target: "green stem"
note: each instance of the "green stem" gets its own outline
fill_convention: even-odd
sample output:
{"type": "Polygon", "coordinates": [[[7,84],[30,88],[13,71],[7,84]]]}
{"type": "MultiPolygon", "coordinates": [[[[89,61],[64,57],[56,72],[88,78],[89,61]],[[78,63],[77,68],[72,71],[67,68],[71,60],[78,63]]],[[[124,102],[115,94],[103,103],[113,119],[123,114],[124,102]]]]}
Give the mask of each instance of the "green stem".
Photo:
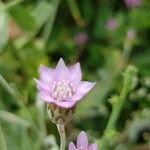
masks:
{"type": "Polygon", "coordinates": [[[114,85],[118,83],[118,78],[120,74],[126,67],[129,61],[129,58],[132,51],[133,42],[128,42],[127,39],[125,39],[123,47],[123,51],[121,57],[120,57],[121,59],[116,63],[117,65],[116,64],[116,69],[114,70],[112,70],[108,73],[112,75],[110,77],[110,75],[104,78],[106,79],[103,79],[103,82],[99,83],[101,84],[97,86],[97,89],[95,89],[95,96],[91,94],[91,98],[89,95],[89,99],[92,98],[93,98],[93,96],[97,98],[97,96],[99,97],[98,101],[100,102],[98,103],[103,103],[103,101],[105,101],[108,95],[114,86],[114,85]],[[99,93],[99,90],[101,86],[101,93],[99,93]]]}
{"type": "Polygon", "coordinates": [[[57,128],[60,135],[60,150],[65,150],[66,144],[66,137],[65,128],[65,124],[62,125],[58,124],[57,123],[57,128]]]}
{"type": "Polygon", "coordinates": [[[76,1],[77,0],[68,0],[68,5],[69,3],[70,10],[74,19],[79,26],[85,26],[86,25],[85,21],[81,16],[80,9],[79,11],[78,5],[76,1]]]}
{"type": "Polygon", "coordinates": [[[108,121],[108,123],[103,135],[102,139],[101,140],[101,145],[103,148],[101,149],[105,149],[104,148],[108,139],[107,135],[110,131],[115,129],[116,124],[119,117],[122,109],[125,103],[126,98],[129,91],[130,91],[132,79],[136,71],[136,69],[132,66],[128,66],[124,74],[124,85],[122,89],[121,93],[116,102],[116,103],[113,104],[112,112],[108,121]]]}
{"type": "Polygon", "coordinates": [[[124,75],[124,85],[121,92],[120,97],[119,97],[117,105],[114,105],[112,113],[106,129],[108,128],[110,129],[114,129],[120,113],[125,103],[126,98],[131,86],[132,78],[133,77],[131,73],[133,72],[133,67],[129,66],[126,71],[124,75]]]}

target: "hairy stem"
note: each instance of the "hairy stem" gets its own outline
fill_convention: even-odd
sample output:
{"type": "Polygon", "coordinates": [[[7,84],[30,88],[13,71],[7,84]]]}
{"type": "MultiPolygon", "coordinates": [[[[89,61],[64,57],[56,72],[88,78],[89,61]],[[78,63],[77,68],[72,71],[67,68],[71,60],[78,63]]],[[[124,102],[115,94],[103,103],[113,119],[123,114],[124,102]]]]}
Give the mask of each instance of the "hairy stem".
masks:
{"type": "Polygon", "coordinates": [[[116,124],[122,109],[123,109],[123,105],[124,106],[127,95],[131,87],[131,85],[132,79],[136,71],[136,69],[132,66],[128,66],[124,74],[124,83],[120,96],[118,98],[116,103],[114,105],[113,103],[112,112],[108,121],[108,123],[104,132],[103,136],[101,140],[101,146],[103,147],[102,149],[104,149],[108,139],[109,138],[108,135],[109,132],[115,129],[116,124]]]}
{"type": "Polygon", "coordinates": [[[57,127],[60,137],[60,150],[65,150],[66,144],[66,137],[65,128],[65,124],[62,125],[58,124],[57,123],[57,127]]]}

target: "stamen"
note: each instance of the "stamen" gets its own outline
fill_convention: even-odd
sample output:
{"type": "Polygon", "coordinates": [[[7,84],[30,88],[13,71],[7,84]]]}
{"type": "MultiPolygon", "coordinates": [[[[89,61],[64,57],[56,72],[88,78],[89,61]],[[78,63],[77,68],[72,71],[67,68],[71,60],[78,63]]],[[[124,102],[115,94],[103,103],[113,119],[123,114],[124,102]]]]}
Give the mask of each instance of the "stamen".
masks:
{"type": "Polygon", "coordinates": [[[80,148],[75,149],[77,150],[87,150],[89,149],[85,148],[80,147],[80,148]]]}
{"type": "Polygon", "coordinates": [[[63,80],[58,82],[54,81],[52,87],[52,91],[51,96],[55,99],[61,101],[69,99],[75,94],[76,90],[76,89],[73,84],[74,83],[69,82],[69,80],[63,80]]]}

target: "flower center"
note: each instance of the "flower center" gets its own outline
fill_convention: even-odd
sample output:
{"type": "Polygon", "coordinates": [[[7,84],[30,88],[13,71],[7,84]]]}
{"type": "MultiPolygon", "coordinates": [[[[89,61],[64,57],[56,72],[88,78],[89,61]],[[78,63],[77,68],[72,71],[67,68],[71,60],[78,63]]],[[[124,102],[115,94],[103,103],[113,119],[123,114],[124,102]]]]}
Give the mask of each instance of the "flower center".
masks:
{"type": "Polygon", "coordinates": [[[88,150],[88,148],[84,148],[80,147],[80,148],[75,149],[77,150],[88,150]]]}
{"type": "Polygon", "coordinates": [[[52,89],[52,93],[51,94],[53,98],[59,101],[61,101],[69,99],[74,95],[76,90],[73,84],[67,80],[63,80],[58,82],[54,81],[52,89]]]}

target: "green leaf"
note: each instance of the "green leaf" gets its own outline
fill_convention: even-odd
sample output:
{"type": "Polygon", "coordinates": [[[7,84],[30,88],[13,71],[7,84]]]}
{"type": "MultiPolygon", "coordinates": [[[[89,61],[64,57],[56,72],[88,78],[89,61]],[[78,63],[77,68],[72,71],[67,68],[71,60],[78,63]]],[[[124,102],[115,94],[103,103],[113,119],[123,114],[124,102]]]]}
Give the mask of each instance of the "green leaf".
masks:
{"type": "Polygon", "coordinates": [[[149,10],[141,9],[140,11],[138,10],[133,10],[131,13],[131,21],[132,25],[136,27],[138,29],[144,29],[149,28],[150,24],[149,17],[150,19],[150,14],[149,10]]]}
{"type": "Polygon", "coordinates": [[[0,53],[4,47],[7,43],[9,38],[9,29],[8,31],[9,23],[9,18],[6,12],[1,4],[0,5],[0,53]]]}
{"type": "Polygon", "coordinates": [[[21,106],[22,105],[22,101],[21,103],[20,98],[21,98],[13,88],[9,85],[5,79],[6,78],[2,78],[4,77],[0,74],[0,91],[1,91],[0,95],[2,98],[2,99],[5,103],[6,105],[7,103],[7,107],[8,106],[13,103],[14,103],[18,106],[21,106]]]}
{"type": "Polygon", "coordinates": [[[39,1],[36,5],[34,9],[33,10],[33,14],[32,12],[34,19],[35,19],[37,23],[39,28],[48,20],[49,16],[52,12],[53,11],[53,7],[52,3],[45,1],[39,1]]]}
{"type": "Polygon", "coordinates": [[[10,124],[16,125],[20,125],[26,128],[32,127],[31,126],[31,124],[27,121],[24,119],[20,117],[15,115],[16,114],[8,113],[10,112],[0,110],[0,122],[3,121],[4,121],[10,124]]]}
{"type": "Polygon", "coordinates": [[[17,6],[10,8],[10,10],[9,11],[12,17],[21,28],[22,30],[32,35],[33,34],[36,32],[37,28],[37,24],[35,20],[31,14],[30,10],[29,10],[24,7],[17,5],[17,6]]]}
{"type": "Polygon", "coordinates": [[[149,76],[150,72],[150,69],[148,69],[150,65],[150,61],[149,60],[150,56],[150,52],[149,48],[146,52],[146,50],[141,52],[142,53],[137,54],[133,56],[132,61],[138,68],[141,74],[148,76],[149,76]]]}
{"type": "Polygon", "coordinates": [[[0,124],[0,149],[3,150],[7,150],[6,142],[4,137],[3,132],[0,124]]]}

